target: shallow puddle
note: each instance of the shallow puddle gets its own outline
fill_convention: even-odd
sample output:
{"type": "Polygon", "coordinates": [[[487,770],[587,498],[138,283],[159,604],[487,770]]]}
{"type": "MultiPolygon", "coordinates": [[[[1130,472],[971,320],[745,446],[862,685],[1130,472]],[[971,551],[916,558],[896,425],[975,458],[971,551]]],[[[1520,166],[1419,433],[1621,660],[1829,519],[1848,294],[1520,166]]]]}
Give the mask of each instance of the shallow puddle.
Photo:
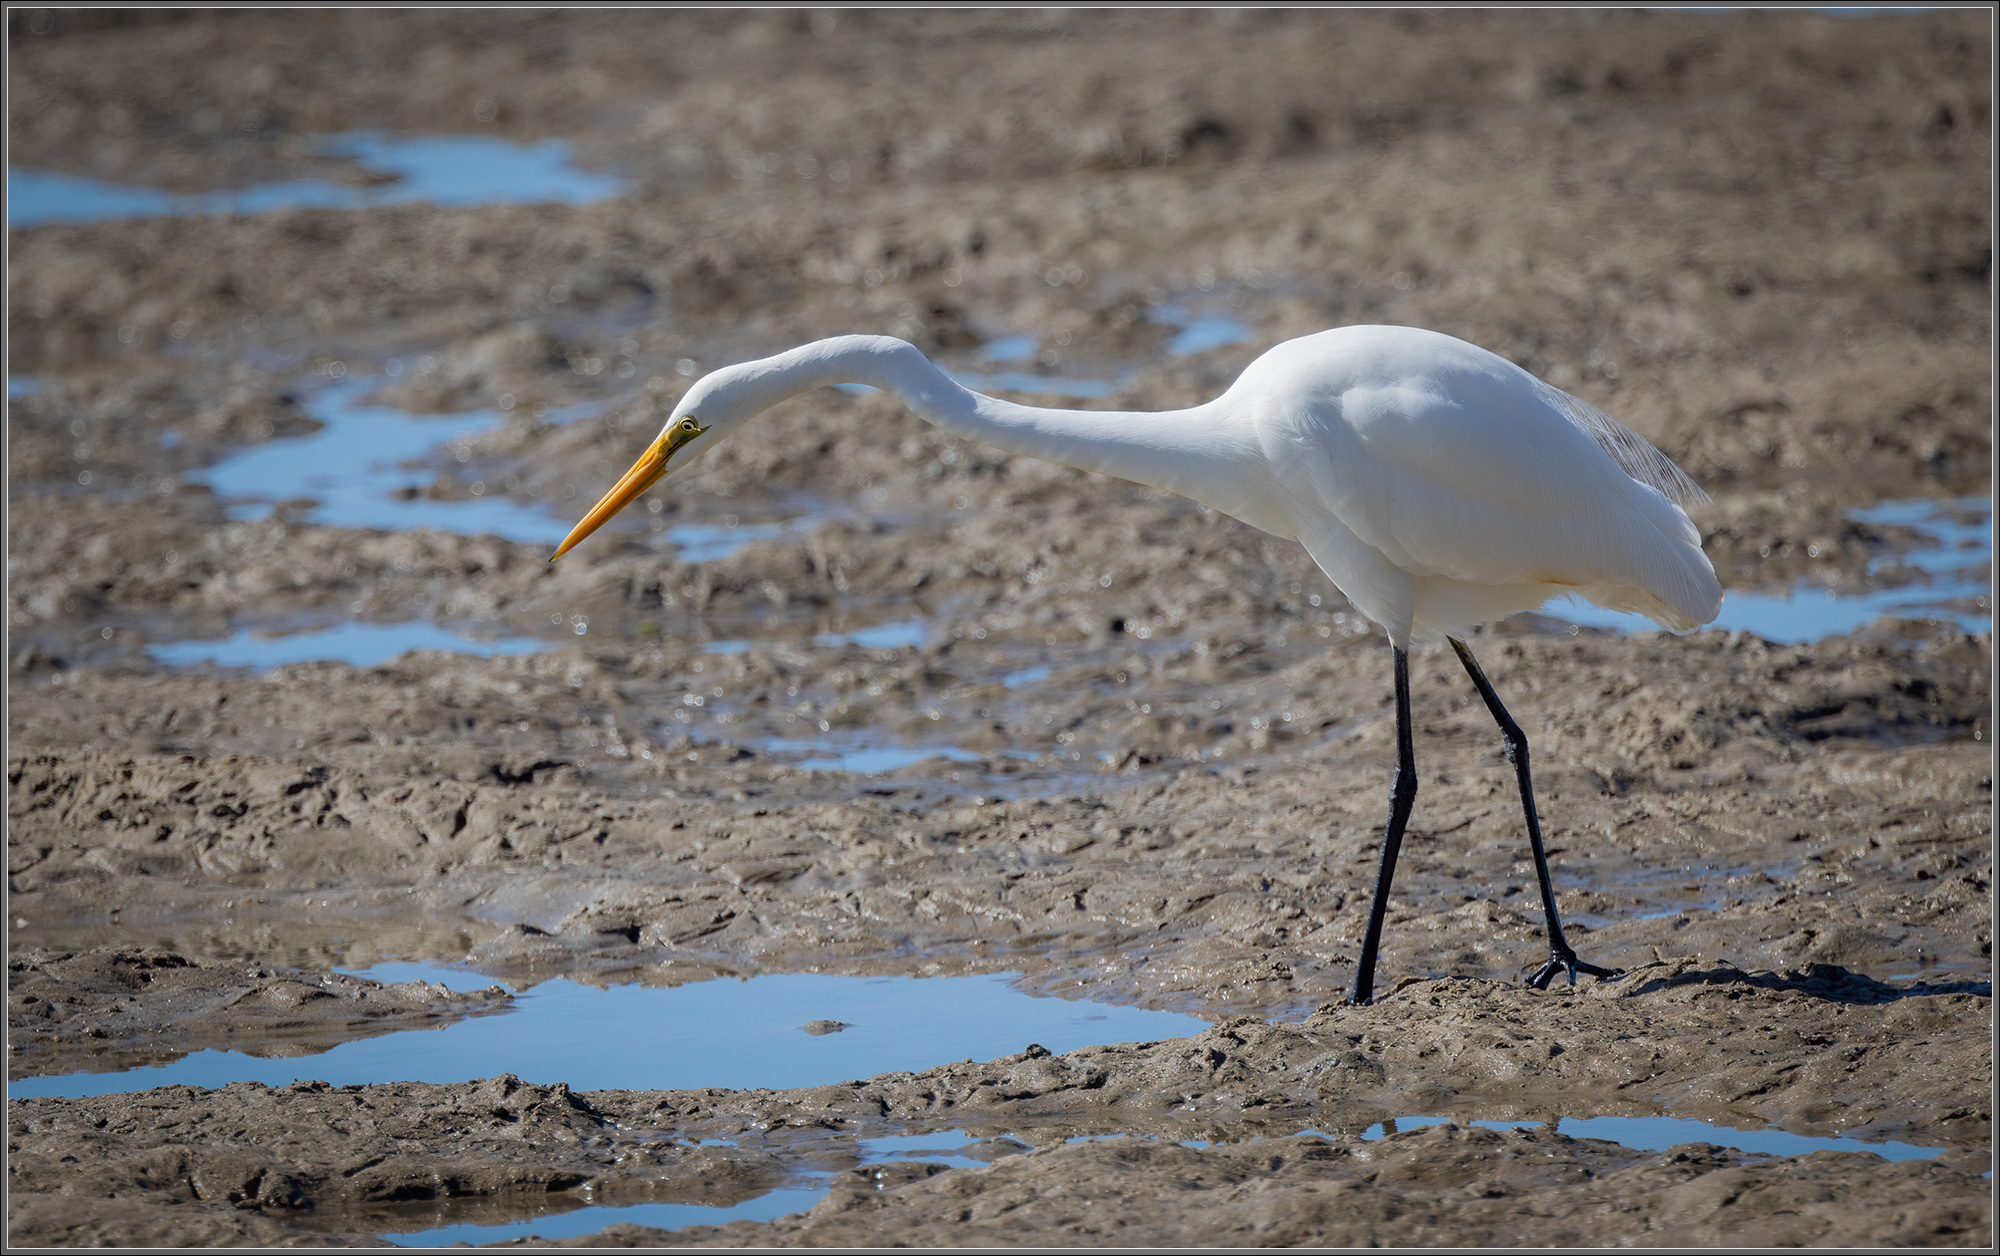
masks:
{"type": "Polygon", "coordinates": [[[815,644],[830,647],[848,644],[855,644],[869,649],[890,650],[923,645],[930,631],[925,621],[911,620],[878,625],[845,633],[825,633],[814,637],[815,644]]]}
{"type": "MultiPolygon", "coordinates": [[[[817,1180],[811,1186],[777,1189],[731,1205],[657,1203],[626,1206],[581,1206],[565,1212],[555,1205],[546,1213],[499,1225],[459,1224],[418,1231],[383,1233],[383,1239],[406,1246],[435,1246],[458,1242],[487,1243],[534,1235],[549,1239],[593,1234],[613,1224],[629,1224],[671,1230],[697,1225],[720,1225],[739,1220],[767,1221],[808,1210],[828,1193],[824,1173],[804,1175],[817,1180]]],[[[953,1168],[983,1168],[992,1160],[959,1154],[963,1148],[991,1141],[958,1129],[843,1140],[841,1148],[852,1152],[854,1168],[903,1161],[948,1165],[953,1168]]],[[[1024,1142],[1006,1150],[1029,1150],[1024,1142]]]]}
{"type": "MultiPolygon", "coordinates": [[[[560,1202],[549,1204],[545,1213],[516,1222],[496,1225],[458,1224],[416,1231],[382,1233],[380,1237],[399,1246],[436,1247],[462,1243],[478,1245],[534,1236],[549,1239],[592,1235],[612,1225],[626,1224],[673,1230],[696,1225],[721,1225],[737,1220],[768,1221],[808,1210],[828,1193],[826,1185],[807,1188],[777,1189],[733,1205],[661,1203],[620,1206],[577,1206],[565,1212],[560,1202]]],[[[449,1204],[437,1211],[450,1212],[449,1204]]]]}
{"type": "Polygon", "coordinates": [[[1848,512],[1855,522],[1908,527],[1935,543],[1927,547],[1873,560],[1869,565],[1870,573],[1901,566],[1936,574],[1962,575],[1971,571],[1990,568],[1993,547],[1992,498],[1972,496],[1953,499],[1920,498],[1888,501],[1848,512]]]}
{"type": "MultiPolygon", "coordinates": [[[[1602,1140],[1639,1150],[1659,1151],[1689,1143],[1713,1143],[1747,1153],[1776,1156],[1796,1156],[1818,1151],[1864,1152],[1895,1160],[1936,1158],[1944,1149],[1891,1141],[1868,1141],[1845,1137],[1814,1137],[1771,1128],[1744,1130],[1712,1122],[1663,1116],[1598,1116],[1585,1118],[1565,1117],[1551,1123],[1558,1132],[1570,1137],[1602,1140]]],[[[1372,1140],[1426,1126],[1452,1123],[1453,1117],[1410,1116],[1372,1126],[1360,1137],[1372,1140]]],[[[1539,1120],[1460,1120],[1464,1124],[1496,1130],[1544,1125],[1539,1120]]]]}
{"type": "MultiPolygon", "coordinates": [[[[980,391],[1014,391],[1088,400],[1113,396],[1126,388],[1139,364],[1128,362],[1117,364],[1108,377],[1086,373],[1065,373],[1057,368],[1061,362],[1072,372],[1085,372],[1102,362],[1076,358],[1058,351],[1040,351],[1037,337],[1012,333],[986,342],[975,351],[971,366],[947,371],[962,385],[980,391]],[[1032,367],[1038,358],[1043,369],[995,369],[1003,364],[1020,362],[1032,367]]],[[[1156,321],[1176,329],[1164,348],[1168,356],[1186,356],[1248,341],[1255,335],[1251,327],[1237,318],[1217,312],[1193,312],[1175,303],[1154,310],[1156,321]]]]}
{"type": "MultiPolygon", "coordinates": [[[[683,708],[674,712],[672,725],[663,721],[654,726],[660,741],[685,733],[701,745],[725,745],[753,750],[779,764],[798,769],[872,775],[896,772],[937,758],[968,766],[968,773],[981,792],[997,797],[1012,797],[1025,786],[1079,788],[1099,779],[1098,763],[1112,761],[1108,751],[1095,755],[1086,769],[1082,752],[1040,753],[1023,748],[978,752],[947,742],[906,742],[892,734],[849,725],[820,730],[819,736],[787,736],[758,732],[728,722],[706,727],[683,708]]],[[[962,774],[951,770],[947,780],[959,783],[962,774]]],[[[942,780],[926,778],[927,786],[943,786],[942,780]]]]}
{"type": "MultiPolygon", "coordinates": [[[[741,1220],[766,1221],[806,1211],[826,1195],[829,1186],[815,1185],[775,1190],[732,1205],[652,1204],[618,1207],[579,1206],[562,1213],[552,1204],[548,1211],[515,1222],[495,1225],[458,1224],[417,1231],[383,1233],[380,1237],[400,1245],[421,1246],[459,1242],[486,1243],[530,1236],[557,1238],[589,1235],[615,1224],[635,1224],[667,1230],[741,1220]]],[[[1934,1158],[1944,1150],[1900,1142],[1800,1135],[1777,1129],[1742,1130],[1718,1123],[1675,1117],[1596,1116],[1512,1121],[1458,1119],[1458,1123],[1495,1130],[1550,1125],[1568,1137],[1609,1141],[1635,1150],[1657,1151],[1692,1143],[1711,1144],[1758,1156],[1798,1156],[1821,1150],[1873,1154],[1893,1162],[1934,1158]]],[[[960,1154],[971,1147],[998,1143],[1002,1155],[1013,1145],[1022,1151],[1049,1139],[1033,1135],[985,1137],[951,1129],[851,1140],[857,1167],[900,1161],[943,1164],[955,1169],[982,1169],[993,1157],[960,1154]]],[[[1410,1116],[1375,1124],[1359,1136],[1366,1142],[1428,1126],[1452,1123],[1452,1117],[1410,1116]]],[[[1079,1135],[1061,1140],[1066,1143],[1106,1141],[1151,1135],[1079,1135]]],[[[1312,1136],[1340,1142],[1340,1137],[1305,1128],[1287,1137],[1312,1136]]],[[[1179,1145],[1200,1149],[1214,1145],[1207,1140],[1185,1140],[1179,1145]]],[[[1266,1135],[1246,1142],[1276,1141],[1266,1135]]],[[[807,1180],[828,1175],[805,1173],[807,1180]]]]}
{"type": "Polygon", "coordinates": [[[1124,372],[1111,379],[1086,376],[1078,377],[1036,372],[1029,370],[995,369],[997,364],[1019,362],[1032,364],[1038,355],[1038,341],[1034,336],[1014,334],[996,338],[983,344],[975,351],[973,369],[954,369],[947,372],[965,387],[980,391],[1014,391],[1045,394],[1080,399],[1094,399],[1112,395],[1119,389],[1124,372]]]}
{"type": "Polygon", "coordinates": [[[1163,315],[1163,321],[1173,322],[1179,329],[1166,345],[1168,353],[1177,356],[1191,355],[1245,342],[1253,338],[1253,330],[1239,319],[1215,312],[1189,314],[1176,311],[1163,315]]]}
{"type": "Polygon", "coordinates": [[[84,176],[37,169],[8,169],[8,226],[14,229],[49,223],[195,214],[251,214],[291,208],[356,209],[415,202],[447,206],[557,202],[579,204],[621,196],[630,188],[627,180],[574,167],[568,142],[556,138],[523,143],[492,136],[397,135],[377,130],[323,135],[312,141],[313,150],[325,156],[352,158],[385,181],[361,186],[314,178],[297,178],[193,194],[178,194],[156,188],[116,184],[84,176]]]}
{"type": "Polygon", "coordinates": [[[362,401],[381,381],[349,378],[309,393],[303,408],[324,427],[309,436],[271,441],[247,448],[215,464],[203,476],[234,518],[264,518],[284,503],[309,503],[290,512],[294,518],[343,528],[407,530],[426,527],[465,535],[493,534],[518,543],[555,546],[570,526],[550,508],[523,504],[480,482],[473,499],[452,501],[434,500],[424,495],[435,473],[404,466],[454,444],[463,445],[505,421],[500,410],[480,410],[441,416],[416,416],[395,407],[362,401]]]}
{"type": "Polygon", "coordinates": [[[1030,667],[1007,673],[1001,677],[1000,683],[1006,688],[1015,689],[1034,684],[1049,677],[1053,671],[1050,667],[1045,665],[1030,667]]]}
{"type": "MultiPolygon", "coordinates": [[[[1935,1158],[1945,1149],[1892,1141],[1867,1141],[1855,1138],[1800,1135],[1772,1128],[1745,1130],[1715,1122],[1660,1116],[1632,1117],[1621,1116],[1569,1117],[1550,1119],[1491,1120],[1418,1115],[1383,1121],[1369,1127],[1358,1136],[1368,1142],[1430,1126],[1455,1124],[1497,1130],[1549,1127],[1568,1137],[1612,1142],[1634,1150],[1659,1151],[1691,1143],[1709,1143],[1754,1155],[1793,1156],[1825,1151],[1875,1154],[1892,1161],[1935,1158]]],[[[1063,1141],[1077,1143],[1150,1135],[1080,1135],[1063,1141]]],[[[1336,1140],[1342,1135],[1306,1128],[1287,1137],[1310,1136],[1336,1140]]],[[[1200,1148],[1216,1145],[1208,1140],[1183,1140],[1179,1145],[1200,1148]]]]}
{"type": "MultiPolygon", "coordinates": [[[[1550,1128],[1568,1137],[1612,1142],[1634,1150],[1659,1151],[1692,1143],[1709,1143],[1752,1155],[1795,1156],[1821,1151],[1874,1154],[1893,1161],[1936,1158],[1944,1149],[1888,1140],[1865,1140],[1851,1137],[1802,1135],[1774,1128],[1742,1129],[1717,1122],[1662,1116],[1605,1116],[1494,1120],[1418,1115],[1391,1119],[1370,1126],[1358,1136],[1367,1142],[1430,1126],[1455,1124],[1501,1131],[1518,1128],[1550,1128]]],[[[1072,1143],[1131,1137],[1135,1135],[1081,1135],[1063,1140],[1072,1143]]],[[[1342,1135],[1306,1128],[1291,1134],[1337,1139],[1342,1135]]],[[[1180,1145],[1201,1148],[1215,1145],[1206,1140],[1184,1140],[1180,1145]]]]}
{"type": "Polygon", "coordinates": [[[804,513],[787,519],[752,523],[739,522],[737,515],[726,516],[720,524],[678,524],[667,527],[663,534],[678,549],[680,559],[685,562],[706,562],[726,559],[752,541],[770,539],[792,532],[808,530],[817,524],[823,516],[813,513],[804,513]]]}
{"type": "Polygon", "coordinates": [[[876,1163],[899,1159],[946,1164],[955,1167],[982,1167],[990,1161],[957,1154],[963,1147],[990,1140],[959,1130],[944,1130],[858,1139],[864,1163],[876,1163]]]}
{"type": "Polygon", "coordinates": [[[372,171],[396,176],[398,182],[375,189],[370,205],[418,201],[439,205],[557,203],[584,204],[621,196],[631,189],[627,179],[575,167],[570,142],[553,138],[524,142],[484,135],[402,135],[375,130],[325,135],[318,145],[325,154],[353,158],[372,171]]]}
{"type": "Polygon", "coordinates": [[[789,741],[784,738],[760,739],[760,747],[781,761],[791,754],[804,754],[792,766],[808,770],[832,770],[865,775],[894,771],[934,758],[943,758],[954,762],[983,763],[983,757],[954,746],[879,746],[848,749],[823,741],[789,741]]]}
{"type": "MultiPolygon", "coordinates": [[[[830,631],[815,634],[812,639],[814,645],[829,648],[852,644],[871,649],[888,650],[922,646],[933,630],[925,621],[915,620],[877,625],[848,632],[830,631]]],[[[753,644],[749,638],[723,638],[709,641],[702,646],[703,652],[723,655],[743,653],[753,644]]]]}
{"type": "Polygon", "coordinates": [[[378,624],[351,622],[287,633],[240,630],[229,638],[218,640],[184,640],[148,646],[146,651],[156,660],[176,667],[207,663],[225,667],[246,667],[260,672],[276,666],[311,661],[333,661],[357,667],[371,667],[416,649],[490,655],[530,653],[550,647],[548,642],[528,637],[467,635],[430,621],[378,624]]]}
{"type": "MultiPolygon", "coordinates": [[[[397,1081],[456,1082],[508,1073],[536,1083],[566,1082],[574,1089],[792,1088],[833,1083],[968,1059],[991,1059],[1038,1043],[1059,1054],[1082,1046],[1189,1036],[1207,1027],[1194,1016],[1025,994],[1006,975],[916,978],[779,974],[665,987],[622,985],[599,988],[557,978],[517,994],[511,1012],[341,1044],[322,1054],[296,1059],[261,1059],[231,1051],[201,1051],[162,1067],[24,1079],[8,1084],[11,1097],[87,1096],[182,1084],[214,1088],[239,1080],[280,1086],[306,1078],[344,1085],[397,1081]],[[644,1043],[644,1049],[605,1051],[608,1042],[644,1043]]],[[[360,974],[386,983],[423,979],[466,991],[495,984],[476,974],[408,962],[376,965],[360,974]]]]}
{"type": "Polygon", "coordinates": [[[973,372],[960,370],[949,372],[953,378],[966,387],[981,392],[1009,391],[1044,394],[1080,399],[1095,399],[1114,395],[1120,388],[1119,381],[1111,380],[1044,375],[1021,371],[973,372]]]}
{"type": "Polygon", "coordinates": [[[993,339],[980,347],[978,356],[992,362],[1016,361],[1032,359],[1037,351],[1037,339],[1027,335],[1010,335],[993,339]]]}
{"type": "MultiPolygon", "coordinates": [[[[275,440],[244,449],[217,463],[201,477],[225,500],[231,518],[262,519],[283,508],[293,518],[336,527],[395,530],[425,528],[465,535],[495,535],[514,542],[552,548],[566,536],[589,491],[574,485],[472,481],[470,497],[442,500],[428,496],[438,468],[424,465],[465,453],[459,460],[470,461],[473,441],[507,421],[503,411],[485,409],[442,415],[420,415],[363,399],[385,381],[372,378],[349,378],[308,393],[303,409],[324,426],[308,436],[275,440]],[[507,494],[516,490],[547,499],[547,505],[525,503],[507,494]]],[[[750,522],[730,513],[716,523],[686,523],[663,527],[664,535],[689,563],[726,559],[747,543],[813,527],[824,514],[795,508],[779,520],[750,522]]],[[[536,414],[543,422],[568,422],[596,406],[586,403],[536,414]]]]}
{"type": "MultiPolygon", "coordinates": [[[[1727,591],[1713,628],[1749,632],[1772,642],[1802,644],[1857,631],[1884,617],[1951,623],[1967,633],[1992,631],[1992,499],[1985,496],[1953,499],[1911,499],[1887,502],[1847,512],[1855,522],[1899,525],[1914,530],[1929,543],[1916,549],[1870,561],[1869,575],[1905,569],[1907,582],[1854,594],[1806,581],[1784,595],[1727,591]]],[[[1580,602],[1557,602],[1542,610],[1541,615],[1559,622],[1625,632],[1654,630],[1657,626],[1642,616],[1606,610],[1580,602]]]]}

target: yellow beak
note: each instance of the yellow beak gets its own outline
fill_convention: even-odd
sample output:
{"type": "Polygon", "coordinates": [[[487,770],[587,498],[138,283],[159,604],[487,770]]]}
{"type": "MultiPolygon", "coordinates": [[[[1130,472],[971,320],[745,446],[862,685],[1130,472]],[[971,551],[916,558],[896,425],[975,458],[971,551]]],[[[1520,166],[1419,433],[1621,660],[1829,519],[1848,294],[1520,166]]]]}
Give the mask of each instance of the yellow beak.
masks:
{"type": "Polygon", "coordinates": [[[666,473],[669,458],[682,446],[706,429],[697,427],[690,431],[678,423],[671,430],[655,440],[623,476],[574,527],[549,560],[553,562],[585,539],[666,473]]]}

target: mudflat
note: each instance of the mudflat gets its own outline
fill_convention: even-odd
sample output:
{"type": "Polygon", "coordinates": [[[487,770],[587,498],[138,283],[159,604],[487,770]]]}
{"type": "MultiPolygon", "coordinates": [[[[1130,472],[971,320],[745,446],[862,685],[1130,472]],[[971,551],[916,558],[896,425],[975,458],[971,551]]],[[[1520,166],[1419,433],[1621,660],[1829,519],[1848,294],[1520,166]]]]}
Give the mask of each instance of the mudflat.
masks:
{"type": "Polygon", "coordinates": [[[9,1241],[24,1245],[381,1245],[384,1236],[650,1203],[731,1206],[810,1185],[806,1211],[721,1225],[571,1227],[564,1241],[600,1245],[1991,1244],[1991,15],[1644,12],[142,12],[10,11],[9,136],[14,167],[149,190],[173,204],[130,217],[9,223],[9,1080],[141,1068],[212,1049],[298,1059],[301,1081],[9,1099],[9,1241]],[[1509,763],[1451,654],[1413,655],[1419,793],[1371,1007],[1347,1004],[1395,758],[1388,647],[1297,547],[1169,494],[949,439],[877,392],[825,390],[787,402],[552,566],[547,553],[708,369],[844,331],[901,335],[979,387],[1081,408],[1160,409],[1205,401],[1282,339],[1364,321],[1429,326],[1504,355],[1638,429],[1713,495],[1693,516],[1726,590],[1723,626],[1681,636],[1520,615],[1471,642],[1529,738],[1571,942],[1622,979],[1524,991],[1547,948],[1509,763]],[[549,979],[649,986],[803,972],[897,977],[1013,973],[1026,991],[1199,1015],[1197,1037],[1009,1053],[797,1090],[584,1090],[555,1077],[313,1082],[313,1056],[337,1044],[497,1014],[549,979]],[[617,195],[406,199],[355,133],[554,141],[617,195]],[[1706,1122],[1713,1135],[1655,1149],[1590,1136],[1595,1117],[1706,1122]],[[466,968],[516,992],[373,980],[350,972],[390,958],[466,968]],[[383,435],[355,418],[438,425],[385,472],[340,461],[383,435]],[[312,644],[355,629],[441,646],[347,661],[312,644]],[[951,1133],[950,1157],[867,1158],[866,1140],[951,1133]],[[1737,1148],[1756,1129],[1844,1142],[1796,1155],[1737,1148]],[[304,181],[333,202],[260,209],[257,189],[304,181]],[[1787,627],[1729,626],[1733,607],[1774,606],[1787,627]],[[1933,515],[1969,548],[1941,566],[1933,515]]]}

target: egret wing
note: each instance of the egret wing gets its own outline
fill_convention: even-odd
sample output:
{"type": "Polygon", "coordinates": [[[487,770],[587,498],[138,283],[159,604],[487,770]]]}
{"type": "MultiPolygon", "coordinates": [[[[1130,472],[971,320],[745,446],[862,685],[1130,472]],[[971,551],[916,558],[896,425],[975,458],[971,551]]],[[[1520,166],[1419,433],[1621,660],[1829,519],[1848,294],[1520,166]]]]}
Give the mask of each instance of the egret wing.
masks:
{"type": "MultiPolygon", "coordinates": [[[[1463,624],[1533,606],[1567,590],[1620,609],[1638,609],[1678,628],[1711,619],[1720,593],[1693,524],[1662,488],[1630,475],[1601,441],[1609,439],[1578,422],[1530,376],[1472,372],[1442,380],[1350,389],[1338,399],[1337,414],[1316,424],[1323,453],[1305,458],[1321,508],[1339,520],[1340,529],[1320,528],[1308,547],[1360,576],[1370,565],[1342,554],[1347,533],[1417,584],[1406,600],[1419,620],[1425,605],[1460,607],[1450,618],[1463,624]]],[[[1626,453],[1641,462],[1651,446],[1630,434],[1626,453]]],[[[1389,586],[1378,569],[1370,585],[1389,586]]]]}

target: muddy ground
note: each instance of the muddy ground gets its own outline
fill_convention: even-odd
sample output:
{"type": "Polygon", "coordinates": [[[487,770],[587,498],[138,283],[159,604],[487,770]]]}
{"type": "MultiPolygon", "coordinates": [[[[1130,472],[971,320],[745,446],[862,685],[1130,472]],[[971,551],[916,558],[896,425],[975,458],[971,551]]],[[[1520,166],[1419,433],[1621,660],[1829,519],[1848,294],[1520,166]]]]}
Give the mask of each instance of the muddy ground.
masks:
{"type": "Polygon", "coordinates": [[[185,192],[299,175],[369,181],[310,137],[369,127],[573,140],[580,163],[633,179],[631,195],[597,204],[285,211],[10,229],[8,371],[40,388],[8,402],[10,1078],[155,1062],[209,1046],[287,1055],[507,1003],[333,974],[389,957],[461,964],[519,986],[557,975],[646,984],[761,973],[1023,973],[1026,988],[1198,1013],[1217,1025],[1199,1038],[1007,1057],[794,1092],[582,1092],[512,1078],[10,1100],[9,1235],[14,1244],[321,1244],[598,1203],[736,1201],[854,1163],[856,1137],[964,1129],[989,1167],[856,1168],[807,1215],[669,1233],[613,1226],[607,1244],[1989,1244],[1991,1240],[1991,634],[1902,619],[1800,646],[1734,633],[1570,633],[1534,615],[1485,628],[1472,644],[1527,732],[1573,941],[1626,979],[1539,994],[1517,988],[1545,951],[1509,768],[1452,656],[1413,657],[1421,791],[1388,923],[1376,1006],[1346,1006],[1394,754],[1387,646],[1294,546],[1163,493],[946,439],[881,395],[825,391],[784,405],[561,562],[500,537],[330,528],[300,504],[235,518],[202,474],[234,451],[311,432],[310,391],[345,373],[415,412],[512,405],[505,424],[427,462],[430,498],[498,494],[574,516],[618,474],[700,370],[842,331],[895,333],[964,368],[987,338],[1028,335],[1049,368],[1122,380],[1096,407],[1159,408],[1206,400],[1271,343],[1347,322],[1422,324],[1499,351],[1647,434],[1714,495],[1694,516],[1729,593],[1910,581],[1911,531],[1847,515],[1881,499],[1991,496],[1989,15],[1234,12],[9,12],[12,162],[185,192]],[[167,669],[149,645],[348,620],[433,620],[546,641],[520,657],[415,652],[383,664],[167,669]],[[1466,1121],[1666,1115],[1945,1147],[1929,1162],[1687,1146],[1664,1152],[1466,1121]],[[880,776],[808,769],[779,747],[818,737],[953,750],[880,776]],[[663,527],[794,521],[714,561],[686,562],[663,527]],[[1174,321],[1204,310],[1241,321],[1247,341],[1173,356],[1174,321]],[[876,650],[821,635],[915,620],[924,643],[876,650]],[[1455,1122],[1362,1141],[1370,1124],[1423,1113],[1455,1122]]]}

